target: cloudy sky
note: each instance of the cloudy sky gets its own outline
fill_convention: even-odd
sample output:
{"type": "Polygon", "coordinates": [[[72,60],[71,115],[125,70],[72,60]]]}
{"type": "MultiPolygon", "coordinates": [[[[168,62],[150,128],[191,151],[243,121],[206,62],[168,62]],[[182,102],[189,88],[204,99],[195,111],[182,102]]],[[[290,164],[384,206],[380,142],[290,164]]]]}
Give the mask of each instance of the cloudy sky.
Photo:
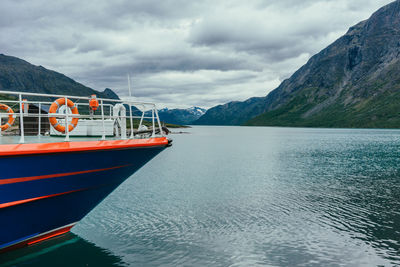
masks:
{"type": "Polygon", "coordinates": [[[263,96],[278,86],[283,79],[287,78],[311,57],[346,32],[349,27],[367,18],[375,11],[393,0],[213,0],[113,0],[86,1],[66,0],[49,1],[41,0],[0,0],[0,53],[19,57],[30,62],[65,74],[81,83],[98,90],[108,87],[113,89],[121,96],[128,96],[127,73],[131,75],[134,96],[139,100],[157,102],[159,106],[178,107],[200,106],[206,108],[231,101],[244,100],[253,96],[263,96]]]}

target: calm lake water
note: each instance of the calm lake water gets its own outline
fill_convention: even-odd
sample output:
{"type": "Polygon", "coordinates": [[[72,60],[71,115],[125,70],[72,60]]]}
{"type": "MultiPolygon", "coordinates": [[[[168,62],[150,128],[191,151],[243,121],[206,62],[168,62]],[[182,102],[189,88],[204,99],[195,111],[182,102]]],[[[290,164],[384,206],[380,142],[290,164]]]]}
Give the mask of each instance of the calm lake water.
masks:
{"type": "Polygon", "coordinates": [[[72,234],[3,256],[3,264],[13,266],[268,266],[385,266],[400,265],[400,130],[314,129],[227,127],[195,127],[181,130],[189,133],[170,135],[174,140],[174,145],[159,155],[125,182],[73,229],[72,234]]]}

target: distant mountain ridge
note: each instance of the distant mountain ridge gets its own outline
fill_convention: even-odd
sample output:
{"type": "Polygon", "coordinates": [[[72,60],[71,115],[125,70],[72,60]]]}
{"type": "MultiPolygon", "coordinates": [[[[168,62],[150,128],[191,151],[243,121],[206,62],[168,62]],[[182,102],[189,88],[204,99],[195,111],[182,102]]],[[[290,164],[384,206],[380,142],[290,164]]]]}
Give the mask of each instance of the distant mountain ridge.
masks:
{"type": "Polygon", "coordinates": [[[68,95],[89,96],[95,93],[98,97],[105,98],[119,99],[118,95],[110,89],[108,88],[101,92],[95,90],[85,86],[62,74],[45,68],[41,66],[35,66],[24,60],[14,57],[0,54],[0,90],[9,91],[14,91],[38,93],[57,94],[68,95]]]}
{"type": "Polygon", "coordinates": [[[219,105],[209,109],[207,112],[196,121],[193,122],[193,124],[200,125],[240,125],[242,124],[251,118],[260,114],[264,112],[265,108],[265,101],[266,97],[254,97],[242,102],[236,101],[227,103],[223,105],[219,105]]]}
{"type": "Polygon", "coordinates": [[[166,108],[158,110],[158,113],[161,121],[168,123],[182,125],[186,125],[191,124],[202,116],[206,111],[206,109],[198,107],[190,107],[192,108],[184,109],[170,109],[166,108]]]}
{"type": "Polygon", "coordinates": [[[271,92],[266,97],[252,98],[243,102],[234,102],[211,108],[195,124],[248,125],[289,126],[336,127],[349,127],[400,128],[400,0],[398,0],[381,8],[368,19],[350,28],[346,34],[314,56],[288,79],[282,82],[280,86],[271,92]]]}

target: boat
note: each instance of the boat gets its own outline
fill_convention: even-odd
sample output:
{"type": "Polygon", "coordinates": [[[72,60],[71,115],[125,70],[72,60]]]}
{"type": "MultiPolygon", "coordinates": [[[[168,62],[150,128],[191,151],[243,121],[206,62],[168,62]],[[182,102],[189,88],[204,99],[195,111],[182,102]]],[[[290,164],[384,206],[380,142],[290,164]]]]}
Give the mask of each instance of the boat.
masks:
{"type": "Polygon", "coordinates": [[[1,117],[4,121],[0,128],[0,252],[36,244],[43,241],[66,233],[124,181],[158,154],[171,145],[171,141],[164,135],[155,104],[111,99],[104,99],[93,96],[88,97],[31,93],[25,92],[0,91],[0,95],[5,97],[0,101],[1,117]],[[85,127],[87,133],[74,137],[73,133],[81,122],[85,127]],[[28,120],[32,122],[33,117],[36,133],[26,133],[28,120]],[[57,131],[59,136],[51,136],[49,129],[57,131]],[[145,124],[150,131],[141,131],[145,124]],[[136,117],[135,112],[140,113],[136,117]],[[44,128],[47,122],[48,128],[44,128]],[[136,121],[138,126],[134,127],[136,121]]]}

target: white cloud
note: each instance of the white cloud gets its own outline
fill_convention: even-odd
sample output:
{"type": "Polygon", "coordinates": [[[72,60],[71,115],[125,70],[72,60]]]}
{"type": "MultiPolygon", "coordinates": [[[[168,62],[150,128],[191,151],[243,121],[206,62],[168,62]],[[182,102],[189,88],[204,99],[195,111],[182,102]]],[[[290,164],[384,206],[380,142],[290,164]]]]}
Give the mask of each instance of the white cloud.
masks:
{"type": "Polygon", "coordinates": [[[169,107],[185,107],[194,105],[207,107],[235,100],[242,100],[254,96],[264,96],[319,51],[346,32],[347,28],[369,17],[372,12],[391,1],[387,0],[273,0],[269,1],[253,0],[246,1],[230,0],[220,1],[148,0],[88,1],[84,2],[75,0],[50,2],[42,0],[19,1],[5,0],[0,3],[0,53],[20,57],[36,65],[41,65],[63,73],[86,85],[98,90],[110,87],[122,96],[127,94],[126,75],[128,71],[133,75],[135,95],[141,100],[158,102],[169,107]]]}

